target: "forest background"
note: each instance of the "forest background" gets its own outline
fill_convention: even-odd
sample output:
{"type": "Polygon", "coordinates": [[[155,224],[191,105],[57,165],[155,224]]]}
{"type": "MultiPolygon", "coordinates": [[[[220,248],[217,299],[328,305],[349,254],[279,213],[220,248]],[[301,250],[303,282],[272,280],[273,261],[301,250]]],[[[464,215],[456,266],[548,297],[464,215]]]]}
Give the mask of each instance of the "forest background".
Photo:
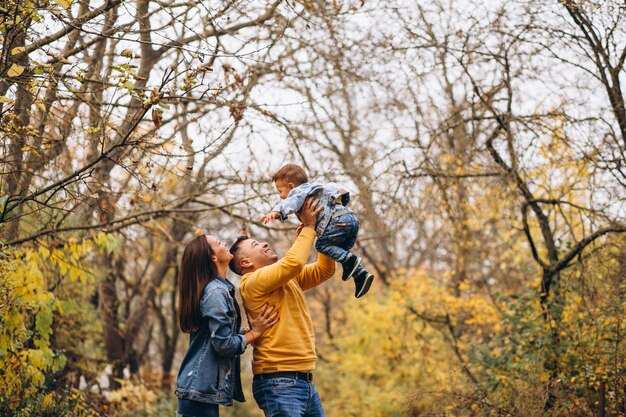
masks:
{"type": "MultiPolygon", "coordinates": [[[[172,416],[176,406],[172,385],[188,339],[176,326],[177,266],[184,244],[198,233],[211,233],[228,242],[245,230],[284,253],[293,240],[296,223],[263,225],[258,220],[278,198],[268,176],[287,161],[304,165],[313,180],[347,184],[362,228],[356,250],[377,279],[368,296],[355,300],[350,286],[335,278],[308,293],[319,357],[315,379],[328,416],[626,416],[626,241],[626,114],[625,110],[626,6],[620,1],[337,0],[333,1],[5,0],[0,10],[0,414],[15,416],[172,416]]],[[[242,373],[247,402],[222,411],[225,416],[261,416],[250,394],[250,356],[245,353],[242,373]]]]}

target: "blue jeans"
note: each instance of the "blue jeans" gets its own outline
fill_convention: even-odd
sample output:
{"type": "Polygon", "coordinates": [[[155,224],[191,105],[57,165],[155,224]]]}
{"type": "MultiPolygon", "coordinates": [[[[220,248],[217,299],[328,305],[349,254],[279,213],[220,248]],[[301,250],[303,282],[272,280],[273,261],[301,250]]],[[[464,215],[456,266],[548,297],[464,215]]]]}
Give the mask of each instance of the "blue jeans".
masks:
{"type": "Polygon", "coordinates": [[[253,395],[259,407],[263,410],[265,417],[325,417],[320,397],[312,382],[308,382],[302,379],[284,378],[283,377],[270,379],[253,381],[253,395]]]}
{"type": "MultiPolygon", "coordinates": [[[[350,250],[354,245],[357,238],[360,225],[353,212],[342,214],[331,220],[321,236],[318,239],[315,246],[317,251],[325,255],[342,264],[346,261],[351,254],[350,250]]],[[[356,275],[364,269],[360,264],[354,274],[356,275]]]]}
{"type": "Polygon", "coordinates": [[[179,399],[178,404],[177,415],[185,417],[219,417],[219,409],[217,404],[205,403],[193,400],[179,399]]]}

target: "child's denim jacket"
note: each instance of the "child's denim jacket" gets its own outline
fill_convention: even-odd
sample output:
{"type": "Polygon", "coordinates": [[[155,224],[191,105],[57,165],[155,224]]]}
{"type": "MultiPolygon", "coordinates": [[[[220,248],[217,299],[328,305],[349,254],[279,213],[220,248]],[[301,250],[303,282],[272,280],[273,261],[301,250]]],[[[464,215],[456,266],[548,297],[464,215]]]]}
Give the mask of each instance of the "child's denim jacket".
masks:
{"type": "Polygon", "coordinates": [[[241,387],[239,355],[243,353],[246,347],[246,341],[244,336],[239,334],[238,319],[239,310],[234,297],[234,286],[222,277],[218,276],[207,284],[203,291],[201,302],[202,326],[200,330],[190,335],[189,347],[181,364],[177,379],[176,394],[178,398],[222,405],[232,405],[233,398],[238,401],[245,401],[241,387]]]}
{"type": "Polygon", "coordinates": [[[320,237],[334,216],[351,211],[345,207],[350,200],[349,192],[344,188],[337,184],[333,183],[322,184],[318,183],[303,183],[290,191],[287,197],[272,209],[272,212],[278,212],[280,215],[280,220],[285,222],[290,214],[299,212],[306,199],[310,196],[318,197],[323,208],[317,217],[316,233],[320,237]]]}

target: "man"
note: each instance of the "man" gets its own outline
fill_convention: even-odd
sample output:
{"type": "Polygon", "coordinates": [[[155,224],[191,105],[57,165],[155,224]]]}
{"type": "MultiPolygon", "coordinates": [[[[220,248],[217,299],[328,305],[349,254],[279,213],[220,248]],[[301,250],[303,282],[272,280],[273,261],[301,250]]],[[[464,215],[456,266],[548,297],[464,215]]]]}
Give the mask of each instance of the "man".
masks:
{"type": "Polygon", "coordinates": [[[254,318],[266,302],[277,308],[280,315],[279,322],[256,341],[253,353],[253,393],[256,401],[267,417],[324,417],[320,398],[312,382],[312,374],[316,360],[314,334],[310,316],[303,291],[315,287],[333,276],[336,263],[330,258],[319,253],[316,263],[305,265],[315,239],[316,216],[323,207],[316,208],[318,201],[310,198],[304,205],[300,213],[301,225],[298,236],[290,249],[280,261],[265,242],[261,243],[245,236],[238,238],[229,251],[234,255],[229,266],[236,273],[242,276],[239,287],[245,308],[254,318]]]}

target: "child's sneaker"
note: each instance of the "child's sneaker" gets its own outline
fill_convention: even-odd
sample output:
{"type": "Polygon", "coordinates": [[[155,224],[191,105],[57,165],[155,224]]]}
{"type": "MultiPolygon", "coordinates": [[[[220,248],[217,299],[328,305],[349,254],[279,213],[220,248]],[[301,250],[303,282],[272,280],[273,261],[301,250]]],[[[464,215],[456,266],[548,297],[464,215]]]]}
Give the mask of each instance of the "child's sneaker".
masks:
{"type": "Polygon", "coordinates": [[[361,258],[352,254],[350,254],[347,260],[341,263],[343,267],[342,280],[347,281],[352,275],[355,271],[361,262],[361,258]]]}
{"type": "Polygon", "coordinates": [[[374,278],[372,274],[364,270],[363,269],[360,273],[354,276],[355,288],[355,298],[359,298],[365,295],[369,290],[374,278]]]}

